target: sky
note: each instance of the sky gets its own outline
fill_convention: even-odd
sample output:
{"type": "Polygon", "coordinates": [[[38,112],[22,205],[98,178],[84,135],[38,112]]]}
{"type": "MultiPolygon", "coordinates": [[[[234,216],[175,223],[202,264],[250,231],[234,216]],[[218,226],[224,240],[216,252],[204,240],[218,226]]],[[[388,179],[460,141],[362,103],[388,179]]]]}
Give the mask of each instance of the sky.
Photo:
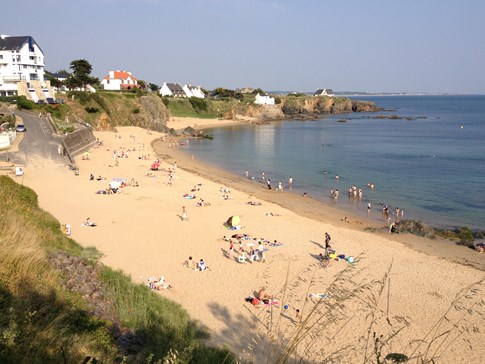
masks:
{"type": "Polygon", "coordinates": [[[319,88],[331,88],[335,91],[397,92],[423,92],[485,94],[485,1],[480,0],[266,0],[2,0],[0,7],[0,34],[32,36],[44,52],[46,69],[52,72],[68,68],[73,60],[87,59],[93,67],[93,75],[102,79],[111,70],[129,70],[136,78],[160,85],[165,81],[199,85],[209,90],[219,87],[230,88],[252,87],[267,90],[280,90],[312,92],[319,88]]]}

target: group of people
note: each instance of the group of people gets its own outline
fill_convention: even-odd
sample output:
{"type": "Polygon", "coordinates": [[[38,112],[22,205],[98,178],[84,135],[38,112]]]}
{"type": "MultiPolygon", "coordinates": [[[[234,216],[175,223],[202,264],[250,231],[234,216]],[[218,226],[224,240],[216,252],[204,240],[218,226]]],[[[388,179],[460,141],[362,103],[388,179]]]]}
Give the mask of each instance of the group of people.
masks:
{"type": "MultiPolygon", "coordinates": [[[[267,179],[264,171],[262,171],[261,174],[261,181],[266,184],[267,189],[272,190],[271,179],[267,179]]],[[[283,183],[284,182],[280,181],[275,189],[275,191],[283,191],[284,189],[283,183]]],[[[290,176],[288,180],[288,185],[287,185],[290,191],[292,190],[293,184],[293,178],[290,176]]],[[[245,173],[245,177],[254,181],[257,179],[253,175],[250,179],[249,175],[249,171],[246,169],[245,173]]]]}
{"type": "Polygon", "coordinates": [[[210,270],[210,268],[208,267],[203,259],[200,259],[199,262],[196,262],[191,255],[188,258],[183,264],[187,268],[195,270],[200,271],[210,270]]]}

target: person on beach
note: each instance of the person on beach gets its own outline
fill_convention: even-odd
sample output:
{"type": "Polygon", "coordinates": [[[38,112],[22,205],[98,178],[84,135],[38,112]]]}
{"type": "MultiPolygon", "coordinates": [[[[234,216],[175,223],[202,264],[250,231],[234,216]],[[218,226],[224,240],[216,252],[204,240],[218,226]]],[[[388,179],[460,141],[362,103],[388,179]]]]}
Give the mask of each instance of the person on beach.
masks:
{"type": "Polygon", "coordinates": [[[85,226],[96,227],[97,225],[96,223],[91,221],[89,217],[88,217],[84,223],[85,226]]]}
{"type": "Polygon", "coordinates": [[[182,207],[182,212],[181,217],[182,221],[188,221],[188,216],[185,206],[182,207]]]}
{"type": "Polygon", "coordinates": [[[326,231],[325,234],[325,247],[326,249],[330,248],[330,245],[331,237],[326,231]]]}
{"type": "Polygon", "coordinates": [[[289,176],[288,185],[290,192],[292,189],[293,183],[293,179],[294,178],[290,177],[289,176]]]}
{"type": "Polygon", "coordinates": [[[196,264],[192,257],[193,256],[189,256],[187,260],[183,263],[183,265],[190,269],[196,269],[196,264]]]}
{"type": "Polygon", "coordinates": [[[278,184],[278,191],[283,191],[283,188],[281,180],[278,184]]]}
{"type": "Polygon", "coordinates": [[[272,300],[273,296],[267,292],[265,287],[263,287],[258,291],[257,298],[261,301],[262,301],[266,304],[267,304],[272,300]]]}
{"type": "Polygon", "coordinates": [[[267,181],[267,187],[270,191],[271,189],[271,181],[269,178],[267,181]]]}
{"type": "Polygon", "coordinates": [[[198,269],[199,271],[203,271],[209,268],[206,265],[206,264],[203,259],[200,259],[199,263],[198,264],[198,269]]]}
{"type": "Polygon", "coordinates": [[[245,174],[246,178],[249,178],[249,172],[246,168],[245,174]]]}
{"type": "Polygon", "coordinates": [[[367,215],[369,216],[371,212],[371,202],[368,202],[367,207],[367,215]]]}
{"type": "Polygon", "coordinates": [[[264,252],[264,247],[262,241],[259,241],[257,251],[258,249],[258,255],[257,260],[263,262],[265,261],[264,252]]]}
{"type": "Polygon", "coordinates": [[[264,170],[261,174],[262,179],[264,182],[265,178],[265,174],[264,170]]]}

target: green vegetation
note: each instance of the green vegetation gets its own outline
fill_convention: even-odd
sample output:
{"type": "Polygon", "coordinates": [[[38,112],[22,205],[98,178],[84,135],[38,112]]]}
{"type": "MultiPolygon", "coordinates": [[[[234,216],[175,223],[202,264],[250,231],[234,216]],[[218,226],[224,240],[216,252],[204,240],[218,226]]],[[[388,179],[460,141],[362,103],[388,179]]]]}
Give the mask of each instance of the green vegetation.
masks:
{"type": "Polygon", "coordinates": [[[0,114],[0,125],[7,123],[7,128],[13,128],[15,125],[15,117],[10,113],[6,114],[0,114]]]}
{"type": "Polygon", "coordinates": [[[435,228],[434,230],[437,235],[443,238],[456,242],[460,245],[465,245],[470,247],[474,247],[475,239],[483,239],[485,231],[480,231],[472,232],[471,228],[465,227],[460,227],[452,229],[439,229],[435,228]]]}
{"type": "Polygon", "coordinates": [[[89,84],[94,85],[99,84],[99,80],[96,78],[91,76],[92,66],[88,61],[84,59],[78,60],[73,60],[70,65],[72,72],[69,76],[64,83],[69,89],[82,88],[89,84]]]}
{"type": "Polygon", "coordinates": [[[111,312],[122,327],[131,329],[138,337],[143,338],[144,346],[129,358],[123,358],[108,330],[114,324],[105,317],[96,317],[89,313],[91,309],[79,293],[66,291],[62,288],[69,278],[67,273],[62,274],[49,263],[49,259],[63,252],[83,260],[90,266],[95,266],[99,255],[94,249],[85,249],[61,233],[59,222],[49,214],[39,209],[37,196],[34,191],[16,183],[9,177],[0,176],[0,198],[2,205],[0,212],[0,363],[63,363],[100,362],[111,363],[123,361],[137,363],[157,362],[166,358],[177,358],[177,363],[212,363],[233,362],[234,358],[228,351],[206,347],[202,341],[208,335],[196,327],[187,314],[179,305],[163,298],[141,285],[135,285],[124,273],[105,267],[99,268],[98,276],[107,302],[112,302],[111,312]]]}
{"type": "Polygon", "coordinates": [[[189,99],[185,98],[174,98],[162,97],[163,102],[168,108],[170,112],[173,116],[182,117],[210,118],[215,118],[219,116],[219,115],[209,108],[209,103],[204,99],[198,99],[194,97],[189,99]]]}
{"type": "Polygon", "coordinates": [[[18,110],[31,110],[36,108],[36,104],[33,101],[29,100],[24,96],[20,96],[18,97],[17,98],[17,102],[16,102],[18,110]]]}

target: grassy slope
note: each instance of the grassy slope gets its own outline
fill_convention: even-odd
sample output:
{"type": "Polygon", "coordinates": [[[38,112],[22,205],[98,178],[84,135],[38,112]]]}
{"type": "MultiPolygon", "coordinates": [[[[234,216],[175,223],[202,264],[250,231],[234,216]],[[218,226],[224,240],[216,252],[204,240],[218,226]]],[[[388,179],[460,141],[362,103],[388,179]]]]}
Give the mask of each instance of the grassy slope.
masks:
{"type": "MultiPolygon", "coordinates": [[[[60,250],[75,256],[84,257],[89,264],[95,264],[96,256],[92,249],[83,249],[74,241],[62,235],[58,221],[38,207],[36,193],[16,183],[8,177],[0,176],[0,285],[0,363],[19,363],[82,362],[88,355],[109,363],[121,358],[108,331],[111,323],[89,315],[86,303],[78,294],[61,289],[65,277],[49,265],[47,256],[60,250]]],[[[114,303],[113,311],[123,324],[145,339],[146,344],[144,350],[133,358],[133,362],[145,362],[152,353],[154,361],[163,358],[171,350],[182,363],[222,363],[227,356],[227,362],[232,362],[232,356],[228,357],[228,351],[206,347],[201,340],[208,335],[198,329],[181,306],[157,295],[144,286],[132,284],[128,276],[103,266],[99,277],[106,286],[105,295],[114,303]]]]}

